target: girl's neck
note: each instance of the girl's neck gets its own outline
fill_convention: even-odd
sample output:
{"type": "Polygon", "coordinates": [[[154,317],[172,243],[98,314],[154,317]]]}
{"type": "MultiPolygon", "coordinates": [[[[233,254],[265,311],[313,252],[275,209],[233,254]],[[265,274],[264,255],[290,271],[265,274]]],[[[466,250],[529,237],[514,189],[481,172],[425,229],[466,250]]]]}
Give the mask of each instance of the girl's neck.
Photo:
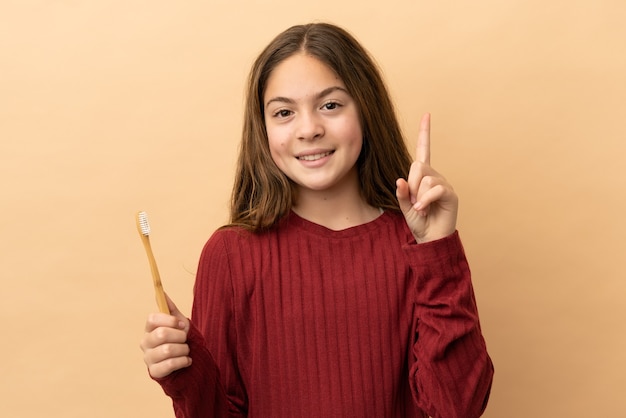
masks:
{"type": "Polygon", "coordinates": [[[293,205],[292,210],[299,216],[307,220],[333,230],[341,230],[360,225],[372,221],[381,215],[381,210],[370,205],[364,200],[359,191],[358,181],[351,185],[347,185],[347,187],[340,187],[329,190],[318,191],[307,189],[299,189],[297,193],[297,202],[293,205]]]}

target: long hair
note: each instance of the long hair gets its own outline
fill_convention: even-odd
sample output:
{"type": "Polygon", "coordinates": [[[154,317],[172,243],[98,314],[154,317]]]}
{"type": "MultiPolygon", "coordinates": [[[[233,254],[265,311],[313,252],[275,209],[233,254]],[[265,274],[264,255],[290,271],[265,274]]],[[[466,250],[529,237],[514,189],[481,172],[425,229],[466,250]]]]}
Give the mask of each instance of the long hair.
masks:
{"type": "Polygon", "coordinates": [[[399,207],[395,193],[397,178],[406,176],[412,161],[400,129],[392,102],[379,70],[373,59],[354,37],[340,27],[325,23],[315,23],[305,25],[293,26],[280,34],[263,50],[254,63],[249,76],[242,137],[231,199],[230,224],[241,226],[252,231],[260,231],[272,227],[289,212],[296,198],[292,182],[278,168],[271,157],[265,123],[263,99],[270,74],[282,61],[297,53],[305,53],[323,62],[341,78],[357,106],[363,134],[363,145],[357,163],[361,194],[371,206],[398,211],[399,207]]]}

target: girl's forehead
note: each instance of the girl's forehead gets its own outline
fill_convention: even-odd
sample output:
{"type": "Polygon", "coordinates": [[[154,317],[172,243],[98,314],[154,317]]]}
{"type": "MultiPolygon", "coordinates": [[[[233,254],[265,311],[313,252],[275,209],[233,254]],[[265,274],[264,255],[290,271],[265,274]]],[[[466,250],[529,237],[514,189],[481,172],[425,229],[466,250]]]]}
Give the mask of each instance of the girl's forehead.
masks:
{"type": "Polygon", "coordinates": [[[277,65],[270,74],[266,84],[265,97],[276,94],[285,95],[300,95],[309,91],[322,90],[331,86],[335,86],[345,88],[344,83],[334,70],[320,60],[307,54],[302,53],[298,53],[287,58],[277,65]]]}

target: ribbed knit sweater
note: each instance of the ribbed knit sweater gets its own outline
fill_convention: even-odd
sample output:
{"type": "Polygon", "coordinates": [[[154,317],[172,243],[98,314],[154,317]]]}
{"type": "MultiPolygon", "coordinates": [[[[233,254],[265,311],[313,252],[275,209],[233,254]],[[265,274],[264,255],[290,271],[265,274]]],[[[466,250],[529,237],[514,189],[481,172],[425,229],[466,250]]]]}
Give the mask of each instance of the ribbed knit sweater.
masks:
{"type": "Polygon", "coordinates": [[[494,371],[481,332],[468,264],[457,232],[440,240],[423,244],[416,243],[401,214],[387,211],[372,222],[339,231],[330,230],[291,213],[274,229],[261,233],[251,233],[233,227],[217,230],[203,249],[195,285],[191,327],[188,337],[192,365],[158,381],[171,398],[177,418],[231,417],[272,418],[291,417],[403,417],[466,418],[479,417],[486,406],[494,371]]]}

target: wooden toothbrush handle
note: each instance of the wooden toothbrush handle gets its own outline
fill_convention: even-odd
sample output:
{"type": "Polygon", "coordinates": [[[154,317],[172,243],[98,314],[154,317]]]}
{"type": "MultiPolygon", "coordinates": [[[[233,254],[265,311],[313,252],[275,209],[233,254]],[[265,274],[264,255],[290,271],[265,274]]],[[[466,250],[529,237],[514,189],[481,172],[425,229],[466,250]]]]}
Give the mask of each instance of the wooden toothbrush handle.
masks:
{"type": "Polygon", "coordinates": [[[170,314],[169,308],[167,302],[162,284],[154,255],[153,255],[149,239],[147,236],[142,236],[142,239],[148,258],[153,279],[153,282],[156,299],[159,310],[163,313],[170,314]]]}

